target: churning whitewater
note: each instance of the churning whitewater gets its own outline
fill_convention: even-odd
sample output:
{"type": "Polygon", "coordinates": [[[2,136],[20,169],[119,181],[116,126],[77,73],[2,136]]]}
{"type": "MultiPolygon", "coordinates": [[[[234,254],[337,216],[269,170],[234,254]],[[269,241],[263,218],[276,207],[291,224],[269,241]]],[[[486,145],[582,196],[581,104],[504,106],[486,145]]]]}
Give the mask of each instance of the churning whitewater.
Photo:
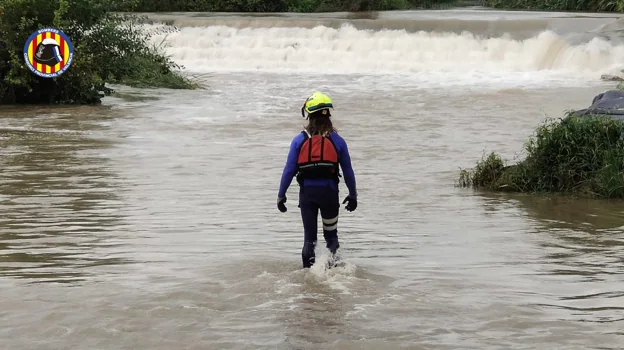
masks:
{"type": "Polygon", "coordinates": [[[183,27],[179,32],[167,35],[158,35],[154,38],[157,43],[165,39],[168,44],[167,51],[174,60],[194,72],[260,71],[282,73],[361,74],[390,74],[451,75],[455,80],[478,76],[488,76],[496,78],[510,77],[523,80],[565,79],[570,80],[597,78],[602,74],[617,72],[624,61],[624,46],[616,46],[605,40],[597,37],[583,44],[572,45],[563,37],[551,31],[543,31],[538,35],[525,40],[514,40],[508,36],[485,38],[466,32],[460,34],[450,33],[419,32],[409,33],[403,30],[359,30],[350,25],[344,25],[337,29],[321,26],[313,28],[240,28],[221,26],[199,27],[183,27]]]}

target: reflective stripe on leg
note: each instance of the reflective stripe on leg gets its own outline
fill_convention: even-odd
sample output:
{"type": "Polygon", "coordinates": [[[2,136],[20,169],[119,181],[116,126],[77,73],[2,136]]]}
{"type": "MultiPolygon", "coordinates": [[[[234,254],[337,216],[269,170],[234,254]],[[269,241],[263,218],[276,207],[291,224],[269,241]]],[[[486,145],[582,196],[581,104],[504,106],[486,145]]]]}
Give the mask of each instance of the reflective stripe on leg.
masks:
{"type": "Polygon", "coordinates": [[[337,226],[338,216],[335,217],[330,219],[322,219],[323,225],[323,229],[326,231],[332,231],[337,229],[337,226]]]}

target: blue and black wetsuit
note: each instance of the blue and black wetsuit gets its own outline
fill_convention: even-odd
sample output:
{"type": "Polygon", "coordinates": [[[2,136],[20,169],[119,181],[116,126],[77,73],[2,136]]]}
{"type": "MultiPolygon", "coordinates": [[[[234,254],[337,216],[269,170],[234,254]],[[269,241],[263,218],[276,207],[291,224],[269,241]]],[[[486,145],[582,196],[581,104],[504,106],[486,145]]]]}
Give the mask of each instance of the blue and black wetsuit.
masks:
{"type": "MultiPolygon", "coordinates": [[[[302,251],[303,268],[309,267],[315,263],[315,254],[314,250],[317,240],[317,224],[319,209],[322,218],[324,239],[328,248],[334,255],[339,247],[337,228],[340,205],[338,184],[339,184],[338,176],[332,179],[326,178],[303,179],[300,183],[299,204],[304,230],[304,243],[302,251]]],[[[336,132],[332,132],[329,137],[337,151],[339,162],[350,197],[357,198],[355,174],[351,164],[351,160],[346,141],[336,132]]],[[[292,140],[286,163],[282,175],[278,194],[278,198],[284,198],[293,178],[297,175],[297,168],[300,149],[307,138],[305,133],[300,133],[292,140]]]]}

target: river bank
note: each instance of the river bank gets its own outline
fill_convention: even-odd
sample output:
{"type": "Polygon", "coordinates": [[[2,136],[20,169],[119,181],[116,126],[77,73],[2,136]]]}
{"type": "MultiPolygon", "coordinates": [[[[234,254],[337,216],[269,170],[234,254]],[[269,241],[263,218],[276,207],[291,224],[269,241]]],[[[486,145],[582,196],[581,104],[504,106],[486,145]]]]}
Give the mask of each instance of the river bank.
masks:
{"type": "Polygon", "coordinates": [[[252,0],[236,1],[232,0],[210,1],[185,0],[172,2],[163,1],[139,0],[132,3],[120,1],[118,7],[120,11],[155,12],[279,12],[317,13],[322,12],[354,12],[404,10],[431,9],[439,10],[466,7],[481,7],[502,10],[558,11],[595,12],[622,12],[622,5],[618,2],[605,2],[569,1],[556,2],[541,0],[524,1],[512,0],[443,0],[433,1],[411,0],[349,0],[345,1],[331,0],[272,0],[260,1],[252,0]]]}
{"type": "Polygon", "coordinates": [[[418,9],[446,9],[455,7],[474,6],[481,6],[483,1],[467,0],[451,0],[431,1],[409,0],[348,0],[344,1],[324,0],[274,0],[260,1],[250,0],[238,1],[226,0],[217,2],[211,1],[188,1],[162,2],[143,0],[139,0],[134,3],[119,2],[119,11],[158,12],[235,12],[239,13],[248,12],[284,12],[307,13],[338,12],[361,12],[418,9]]]}

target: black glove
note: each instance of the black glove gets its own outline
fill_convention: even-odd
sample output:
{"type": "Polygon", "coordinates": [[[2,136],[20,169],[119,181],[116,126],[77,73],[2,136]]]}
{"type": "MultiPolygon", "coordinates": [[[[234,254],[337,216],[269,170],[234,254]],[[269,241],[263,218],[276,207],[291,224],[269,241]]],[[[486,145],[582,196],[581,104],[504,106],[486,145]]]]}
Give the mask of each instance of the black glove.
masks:
{"type": "Polygon", "coordinates": [[[287,209],[284,203],[288,200],[287,199],[285,195],[284,197],[280,198],[278,198],[277,202],[277,206],[280,211],[281,212],[283,213],[287,211],[287,209]]]}
{"type": "Polygon", "coordinates": [[[351,212],[357,209],[357,198],[349,195],[349,196],[346,197],[342,203],[343,204],[348,203],[345,208],[347,210],[351,212]]]}

